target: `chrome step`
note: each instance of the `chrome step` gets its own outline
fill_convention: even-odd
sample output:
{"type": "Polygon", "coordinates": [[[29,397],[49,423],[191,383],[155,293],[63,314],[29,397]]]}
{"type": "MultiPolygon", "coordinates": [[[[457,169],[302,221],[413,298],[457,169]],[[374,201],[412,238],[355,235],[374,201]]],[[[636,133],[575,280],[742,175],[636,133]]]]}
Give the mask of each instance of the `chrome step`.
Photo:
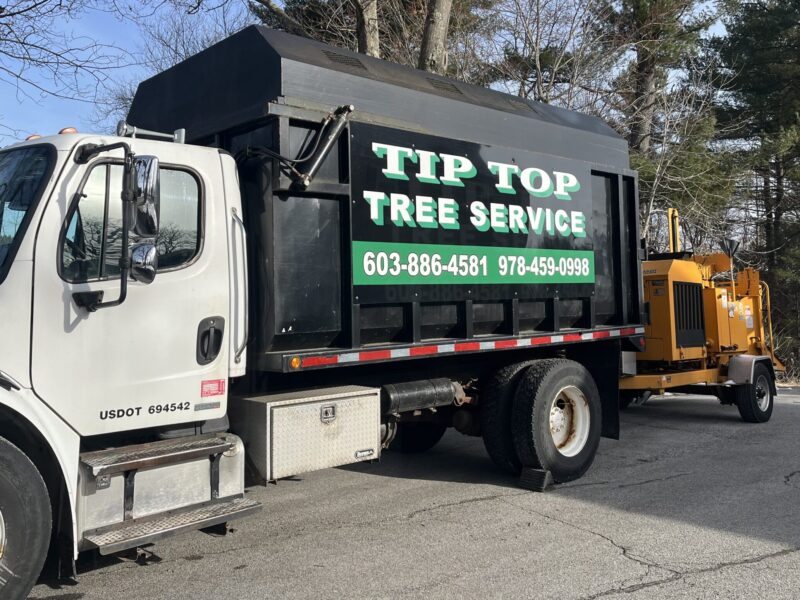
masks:
{"type": "Polygon", "coordinates": [[[90,468],[94,477],[134,470],[224,453],[232,448],[236,442],[225,434],[221,433],[159,441],[113,449],[81,453],[80,462],[90,468]]]}
{"type": "Polygon", "coordinates": [[[141,521],[130,521],[127,525],[85,535],[84,540],[99,549],[100,554],[107,555],[127,549],[144,545],[181,532],[209,527],[248,516],[261,510],[260,502],[243,498],[229,500],[177,512],[141,521]]]}

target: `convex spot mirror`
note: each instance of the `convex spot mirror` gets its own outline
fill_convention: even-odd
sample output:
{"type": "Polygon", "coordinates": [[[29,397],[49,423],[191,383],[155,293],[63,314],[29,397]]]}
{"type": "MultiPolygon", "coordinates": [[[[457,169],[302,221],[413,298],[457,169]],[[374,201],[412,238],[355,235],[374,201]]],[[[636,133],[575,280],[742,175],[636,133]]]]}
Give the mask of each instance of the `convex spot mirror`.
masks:
{"type": "Polygon", "coordinates": [[[131,250],[130,263],[131,261],[130,276],[134,281],[145,284],[149,284],[153,282],[156,276],[158,260],[158,255],[156,245],[152,243],[141,243],[133,246],[131,250]]]}
{"type": "Polygon", "coordinates": [[[134,235],[145,238],[153,238],[157,236],[159,228],[160,204],[160,182],[159,159],[154,156],[141,155],[134,157],[133,164],[134,171],[133,176],[134,187],[133,192],[133,213],[131,221],[131,231],[134,235]]]}

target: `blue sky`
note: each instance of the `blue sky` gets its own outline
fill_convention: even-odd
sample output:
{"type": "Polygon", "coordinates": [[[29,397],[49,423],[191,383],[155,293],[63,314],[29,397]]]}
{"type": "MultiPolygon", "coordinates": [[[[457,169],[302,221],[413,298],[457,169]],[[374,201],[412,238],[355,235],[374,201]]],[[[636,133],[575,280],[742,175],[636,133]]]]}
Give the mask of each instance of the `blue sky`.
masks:
{"type": "MultiPolygon", "coordinates": [[[[45,135],[55,133],[63,127],[74,126],[82,130],[92,129],[90,122],[93,115],[93,105],[90,100],[85,102],[44,96],[31,90],[26,90],[28,95],[20,92],[11,84],[0,82],[0,123],[16,131],[12,132],[0,127],[0,146],[4,145],[33,133],[45,135]]],[[[136,51],[139,35],[137,27],[132,23],[124,21],[110,13],[93,10],[81,14],[79,18],[64,24],[63,31],[74,37],[84,37],[92,39],[102,44],[113,45],[123,51],[136,51]]],[[[127,67],[124,74],[127,78],[131,73],[131,67],[127,67]]],[[[123,72],[112,72],[111,76],[122,76],[123,72]]]]}

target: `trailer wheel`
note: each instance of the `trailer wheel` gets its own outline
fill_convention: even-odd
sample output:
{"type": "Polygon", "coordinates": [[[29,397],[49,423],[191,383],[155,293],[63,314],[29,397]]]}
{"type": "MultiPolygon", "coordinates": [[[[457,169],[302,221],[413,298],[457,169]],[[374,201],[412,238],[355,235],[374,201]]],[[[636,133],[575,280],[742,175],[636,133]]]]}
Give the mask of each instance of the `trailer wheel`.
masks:
{"type": "Polygon", "coordinates": [[[512,421],[512,407],[516,390],[522,374],[534,361],[527,361],[509,365],[496,372],[487,383],[481,396],[480,406],[480,414],[481,432],[486,450],[493,462],[502,470],[511,474],[518,475],[521,469],[521,465],[515,449],[511,431],[512,421]]]}
{"type": "Polygon", "coordinates": [[[51,510],[48,492],[44,482],[36,467],[25,454],[7,440],[0,438],[0,598],[26,598],[39,575],[47,553],[51,531],[51,510]]]}
{"type": "Polygon", "coordinates": [[[538,360],[525,371],[514,396],[512,425],[513,439],[516,451],[522,465],[550,471],[555,482],[567,482],[578,478],[586,472],[593,462],[600,439],[601,427],[601,404],[596,384],[586,369],[578,363],[563,359],[538,360]]]}
{"type": "Polygon", "coordinates": [[[447,428],[445,424],[422,422],[400,422],[394,439],[390,445],[390,449],[398,451],[404,454],[412,454],[421,453],[431,449],[441,440],[447,428]]]}
{"type": "Polygon", "coordinates": [[[756,362],[753,371],[753,383],[736,386],[736,403],[741,417],[745,422],[756,423],[767,422],[771,417],[774,404],[773,385],[772,376],[768,368],[761,362],[756,362]]]}

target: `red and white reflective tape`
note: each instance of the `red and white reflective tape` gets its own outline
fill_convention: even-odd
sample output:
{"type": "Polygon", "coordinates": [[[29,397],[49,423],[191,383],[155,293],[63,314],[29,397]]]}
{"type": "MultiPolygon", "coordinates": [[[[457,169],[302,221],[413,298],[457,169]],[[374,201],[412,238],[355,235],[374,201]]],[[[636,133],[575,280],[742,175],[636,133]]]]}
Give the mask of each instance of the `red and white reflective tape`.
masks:
{"type": "Polygon", "coordinates": [[[428,356],[475,352],[491,350],[513,349],[631,336],[644,334],[644,327],[627,327],[622,328],[517,338],[480,341],[475,340],[442,344],[414,346],[394,349],[379,349],[295,357],[291,359],[290,365],[293,369],[302,368],[315,368],[343,364],[350,364],[428,356]]]}

